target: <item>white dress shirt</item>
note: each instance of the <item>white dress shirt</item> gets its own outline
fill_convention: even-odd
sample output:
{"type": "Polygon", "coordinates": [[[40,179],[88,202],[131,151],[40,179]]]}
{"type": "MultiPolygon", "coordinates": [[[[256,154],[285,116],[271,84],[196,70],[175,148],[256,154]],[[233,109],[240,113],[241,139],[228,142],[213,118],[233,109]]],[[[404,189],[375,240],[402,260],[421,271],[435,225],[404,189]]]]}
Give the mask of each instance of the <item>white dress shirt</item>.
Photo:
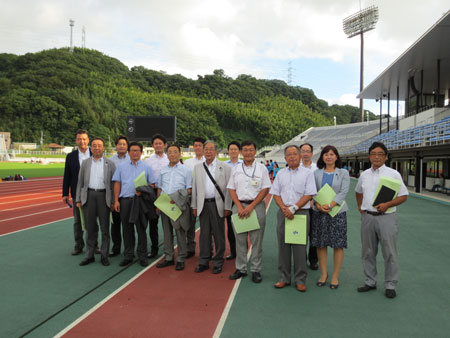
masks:
{"type": "Polygon", "coordinates": [[[235,190],[239,200],[254,200],[262,189],[270,188],[271,184],[267,169],[264,165],[254,160],[251,166],[246,166],[243,161],[240,165],[233,167],[227,188],[235,190]]]}
{"type": "Polygon", "coordinates": [[[158,181],[160,174],[161,169],[165,166],[169,165],[169,161],[167,156],[164,152],[162,156],[160,156],[155,153],[145,160],[144,159],[144,163],[148,164],[152,169],[154,177],[155,177],[156,181],[158,181]]]}
{"type": "MultiPolygon", "coordinates": [[[[206,178],[205,183],[205,197],[206,199],[215,198],[215,187],[211,180],[206,172],[205,173],[206,178]]],[[[215,179],[215,176],[217,159],[215,159],[208,165],[205,161],[205,164],[207,167],[212,177],[215,179]]]]}
{"type": "MultiPolygon", "coordinates": [[[[364,171],[360,176],[357,184],[355,190],[358,194],[363,194],[363,199],[361,207],[362,210],[377,212],[376,208],[372,206],[375,198],[375,194],[379,184],[380,179],[382,176],[386,176],[390,178],[396,179],[401,181],[401,185],[397,196],[403,196],[409,194],[407,189],[403,182],[402,178],[399,172],[384,165],[376,170],[372,167],[364,171]]],[[[388,209],[386,213],[394,212],[396,211],[396,207],[388,209]]]]}
{"type": "MultiPolygon", "coordinates": [[[[317,194],[316,186],[313,171],[303,167],[299,167],[293,170],[289,168],[283,168],[278,173],[271,188],[270,193],[274,195],[280,196],[283,202],[287,206],[291,206],[295,204],[305,195],[309,195],[313,196],[317,194]]],[[[310,203],[306,203],[301,209],[310,209],[310,203]]]]}
{"type": "Polygon", "coordinates": [[[203,155],[201,159],[198,159],[195,157],[188,159],[184,162],[184,166],[185,165],[190,168],[192,172],[193,172],[195,165],[200,164],[198,163],[203,163],[205,161],[205,157],[203,155]]]}
{"type": "Polygon", "coordinates": [[[313,172],[317,169],[317,167],[316,163],[312,162],[311,163],[309,166],[305,166],[301,160],[300,165],[300,167],[304,168],[309,169],[313,172]]]}
{"type": "Polygon", "coordinates": [[[90,173],[90,177],[88,187],[91,189],[105,189],[104,178],[104,161],[103,157],[99,159],[92,158],[91,168],[90,173]]]}
{"type": "Polygon", "coordinates": [[[78,147],[79,160],[80,168],[81,166],[81,165],[84,160],[89,158],[90,156],[90,152],[89,148],[83,153],[78,147]]]}

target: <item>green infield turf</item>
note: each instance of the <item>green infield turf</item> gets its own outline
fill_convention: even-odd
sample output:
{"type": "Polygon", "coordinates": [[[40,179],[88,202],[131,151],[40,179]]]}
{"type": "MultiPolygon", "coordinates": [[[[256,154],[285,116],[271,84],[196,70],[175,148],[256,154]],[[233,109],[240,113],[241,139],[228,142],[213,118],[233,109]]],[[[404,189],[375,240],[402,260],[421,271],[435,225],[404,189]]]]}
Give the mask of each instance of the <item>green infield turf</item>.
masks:
{"type": "Polygon", "coordinates": [[[62,176],[64,173],[64,163],[57,163],[45,164],[31,163],[9,162],[0,162],[0,179],[9,176],[13,176],[19,174],[27,178],[34,177],[41,177],[62,176]]]}

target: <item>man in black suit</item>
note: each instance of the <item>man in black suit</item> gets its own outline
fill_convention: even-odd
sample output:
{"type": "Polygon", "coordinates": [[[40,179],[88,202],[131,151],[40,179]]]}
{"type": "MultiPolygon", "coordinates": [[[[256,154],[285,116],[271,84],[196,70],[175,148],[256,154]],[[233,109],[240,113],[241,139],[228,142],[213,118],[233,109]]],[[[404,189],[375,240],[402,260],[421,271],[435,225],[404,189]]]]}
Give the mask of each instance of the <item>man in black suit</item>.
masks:
{"type": "MultiPolygon", "coordinates": [[[[88,131],[84,129],[79,129],[76,133],[76,137],[75,141],[77,145],[77,149],[67,155],[65,163],[65,168],[64,172],[62,197],[63,203],[69,203],[69,189],[72,201],[76,201],[76,194],[79,172],[82,161],[90,157],[91,156],[91,152],[89,148],[89,140],[88,131]]],[[[74,227],[74,232],[75,246],[72,255],[79,255],[82,251],[85,245],[83,237],[83,233],[79,209],[73,203],[74,227]]]]}

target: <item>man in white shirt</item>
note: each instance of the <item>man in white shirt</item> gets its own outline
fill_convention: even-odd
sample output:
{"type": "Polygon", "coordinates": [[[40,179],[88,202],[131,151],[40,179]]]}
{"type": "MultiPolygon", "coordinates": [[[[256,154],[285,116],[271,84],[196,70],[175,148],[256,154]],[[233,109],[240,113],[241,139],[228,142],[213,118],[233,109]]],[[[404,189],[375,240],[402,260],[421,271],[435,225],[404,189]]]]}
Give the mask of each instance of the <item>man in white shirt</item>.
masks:
{"type": "MultiPolygon", "coordinates": [[[[314,154],[312,145],[308,143],[305,143],[300,146],[301,159],[300,166],[302,168],[310,169],[313,173],[317,168],[316,163],[312,162],[312,158],[314,154]]],[[[310,245],[309,245],[308,258],[310,265],[311,270],[318,270],[318,263],[317,248],[310,245]]],[[[309,237],[309,244],[311,242],[311,237],[309,237]]],[[[312,209],[313,201],[310,202],[312,209]]],[[[310,234],[312,233],[312,229],[310,229],[310,234]]],[[[312,222],[310,226],[313,226],[312,222]]],[[[310,213],[312,210],[310,208],[310,213]]]]}
{"type": "MultiPolygon", "coordinates": [[[[202,137],[198,137],[194,139],[193,149],[194,147],[195,157],[186,160],[184,164],[186,166],[193,172],[194,168],[197,164],[203,163],[205,161],[203,146],[206,140],[202,137]]],[[[187,241],[187,254],[186,258],[194,257],[195,253],[196,244],[195,239],[195,228],[196,218],[191,212],[190,227],[187,231],[186,235],[187,241]]]]}
{"type": "MultiPolygon", "coordinates": [[[[241,151],[241,147],[240,143],[236,141],[233,141],[228,144],[228,152],[230,159],[225,162],[227,164],[232,168],[237,165],[243,162],[239,157],[241,151]]],[[[231,215],[226,217],[227,223],[227,236],[230,248],[230,255],[226,256],[226,260],[230,260],[236,258],[236,241],[232,225],[231,215]]]]}
{"type": "Polygon", "coordinates": [[[294,261],[294,280],[297,290],[304,293],[306,289],[307,266],[306,259],[306,245],[285,243],[285,222],[286,218],[293,219],[295,215],[306,215],[306,234],[308,234],[310,225],[309,202],[317,192],[313,172],[304,168],[300,168],[300,150],[296,145],[286,146],[284,152],[286,161],[289,167],[280,170],[275,179],[270,192],[280,209],[277,216],[277,232],[279,257],[278,262],[278,268],[280,275],[280,280],[273,286],[276,288],[283,288],[291,283],[291,258],[293,255],[294,261]]]}
{"type": "Polygon", "coordinates": [[[358,288],[357,292],[366,292],[376,289],[377,275],[376,258],[378,250],[378,245],[380,242],[383,255],[385,268],[385,279],[384,284],[386,298],[396,298],[396,293],[395,289],[398,281],[398,260],[396,244],[398,231],[396,211],[395,207],[403,203],[407,200],[408,191],[402,180],[400,173],[395,170],[385,166],[388,153],[386,146],[380,142],[374,142],[369,149],[369,156],[372,166],[361,174],[355,189],[358,209],[361,214],[362,261],[365,275],[366,277],[364,286],[358,288]],[[398,180],[402,183],[397,195],[393,200],[373,206],[376,191],[378,187],[381,177],[385,177],[398,180]]]}
{"type": "Polygon", "coordinates": [[[227,187],[234,203],[233,210],[233,214],[238,214],[239,218],[248,218],[255,210],[260,228],[253,231],[238,233],[233,225],[235,231],[236,241],[236,271],[228,277],[232,280],[247,276],[247,262],[248,240],[249,236],[252,247],[250,259],[251,263],[252,281],[259,284],[262,280],[261,274],[262,264],[262,244],[265,226],[266,216],[266,211],[264,199],[268,192],[271,185],[269,176],[265,165],[255,162],[256,148],[256,144],[250,140],[242,142],[242,154],[244,158],[244,162],[234,167],[227,187]]]}
{"type": "MultiPolygon", "coordinates": [[[[160,134],[155,134],[152,138],[152,146],[156,152],[143,162],[151,167],[156,181],[158,181],[161,169],[169,164],[169,160],[167,156],[164,152],[167,144],[166,140],[164,136],[160,134]]],[[[151,250],[149,254],[148,253],[148,258],[155,258],[158,254],[159,242],[158,225],[159,217],[149,220],[149,235],[151,242],[151,250]]],[[[157,193],[157,189],[155,187],[155,194],[157,193]]]]}

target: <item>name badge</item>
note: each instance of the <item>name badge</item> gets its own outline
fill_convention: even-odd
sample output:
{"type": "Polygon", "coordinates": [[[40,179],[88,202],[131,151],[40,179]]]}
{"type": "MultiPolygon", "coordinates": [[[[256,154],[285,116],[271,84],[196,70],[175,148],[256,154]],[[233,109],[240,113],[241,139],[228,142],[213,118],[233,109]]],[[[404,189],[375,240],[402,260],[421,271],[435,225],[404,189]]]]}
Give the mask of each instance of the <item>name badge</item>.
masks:
{"type": "Polygon", "coordinates": [[[258,186],[259,185],[259,181],[257,180],[253,180],[255,179],[251,180],[251,182],[250,182],[252,186],[258,186]]]}

